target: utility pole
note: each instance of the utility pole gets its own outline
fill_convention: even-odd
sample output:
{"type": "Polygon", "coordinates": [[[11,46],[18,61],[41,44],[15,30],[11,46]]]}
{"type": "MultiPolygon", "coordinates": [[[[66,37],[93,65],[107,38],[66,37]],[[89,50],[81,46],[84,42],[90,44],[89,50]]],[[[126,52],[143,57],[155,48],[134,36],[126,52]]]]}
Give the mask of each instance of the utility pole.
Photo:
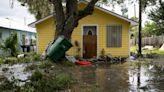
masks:
{"type": "Polygon", "coordinates": [[[136,18],[136,6],[134,2],[134,15],[136,18]]]}
{"type": "Polygon", "coordinates": [[[24,24],[26,27],[26,17],[24,17],[24,24]]]}
{"type": "Polygon", "coordinates": [[[139,0],[139,29],[138,42],[138,48],[139,46],[138,52],[139,56],[142,56],[142,52],[141,48],[142,44],[142,38],[141,34],[142,26],[142,2],[143,1],[139,0]]]}

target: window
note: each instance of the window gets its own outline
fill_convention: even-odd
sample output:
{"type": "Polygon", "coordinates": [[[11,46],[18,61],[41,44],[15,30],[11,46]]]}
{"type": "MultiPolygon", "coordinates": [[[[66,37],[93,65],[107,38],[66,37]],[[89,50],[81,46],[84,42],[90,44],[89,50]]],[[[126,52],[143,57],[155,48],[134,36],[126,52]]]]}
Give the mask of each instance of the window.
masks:
{"type": "Polygon", "coordinates": [[[96,33],[97,27],[95,26],[83,26],[83,31],[84,29],[83,33],[84,31],[83,35],[96,35],[96,33]]]}
{"type": "Polygon", "coordinates": [[[92,30],[89,30],[88,33],[88,35],[92,35],[92,30]]]}
{"type": "Polygon", "coordinates": [[[120,25],[110,25],[108,26],[107,27],[107,37],[106,35],[107,41],[106,39],[107,43],[107,47],[122,47],[122,26],[120,25]]]}

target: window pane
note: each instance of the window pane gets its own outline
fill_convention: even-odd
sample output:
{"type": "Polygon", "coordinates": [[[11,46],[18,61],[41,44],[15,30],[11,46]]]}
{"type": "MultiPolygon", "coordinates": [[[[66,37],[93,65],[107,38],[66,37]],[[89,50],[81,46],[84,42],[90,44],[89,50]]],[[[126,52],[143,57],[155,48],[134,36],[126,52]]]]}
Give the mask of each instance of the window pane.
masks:
{"type": "Polygon", "coordinates": [[[122,45],[122,26],[118,25],[111,25],[107,26],[107,36],[106,34],[107,38],[106,36],[107,40],[106,39],[107,42],[107,47],[121,47],[122,45]]]}

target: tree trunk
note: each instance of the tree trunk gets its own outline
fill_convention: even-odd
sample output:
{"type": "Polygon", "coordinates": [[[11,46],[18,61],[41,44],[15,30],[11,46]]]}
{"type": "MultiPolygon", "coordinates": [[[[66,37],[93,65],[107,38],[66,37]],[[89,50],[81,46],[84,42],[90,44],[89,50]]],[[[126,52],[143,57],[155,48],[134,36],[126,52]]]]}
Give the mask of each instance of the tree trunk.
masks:
{"type": "Polygon", "coordinates": [[[66,0],[66,13],[63,9],[62,2],[62,0],[54,0],[52,1],[53,3],[55,11],[54,16],[54,17],[56,21],[56,27],[54,41],[55,41],[58,36],[62,35],[69,40],[71,39],[72,31],[73,33],[74,28],[78,26],[78,21],[83,18],[87,16],[92,14],[94,9],[94,7],[95,3],[99,0],[91,0],[88,4],[83,10],[79,11],[78,10],[78,0],[66,0]]]}
{"type": "Polygon", "coordinates": [[[143,1],[139,0],[139,28],[138,41],[138,48],[139,46],[138,53],[140,57],[142,54],[142,49],[141,51],[142,43],[142,38],[141,34],[142,26],[142,2],[143,1]]]}

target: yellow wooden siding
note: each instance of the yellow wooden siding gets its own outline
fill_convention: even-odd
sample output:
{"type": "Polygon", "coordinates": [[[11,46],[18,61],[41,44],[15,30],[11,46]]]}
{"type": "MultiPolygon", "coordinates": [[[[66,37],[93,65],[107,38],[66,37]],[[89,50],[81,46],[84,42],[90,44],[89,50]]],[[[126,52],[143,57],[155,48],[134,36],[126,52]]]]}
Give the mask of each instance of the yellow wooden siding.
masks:
{"type": "Polygon", "coordinates": [[[53,41],[54,35],[54,24],[53,20],[52,22],[53,18],[50,18],[46,20],[45,21],[40,23],[36,25],[38,36],[38,49],[37,47],[38,51],[39,54],[43,53],[43,52],[46,48],[49,42],[52,41],[53,41]]]}
{"type": "MultiPolygon", "coordinates": [[[[98,40],[97,44],[98,56],[101,54],[101,50],[104,49],[105,49],[105,53],[107,54],[109,53],[113,55],[111,56],[128,56],[129,52],[129,32],[128,34],[130,23],[126,22],[128,21],[123,20],[111,15],[101,11],[97,9],[96,8],[93,14],[93,15],[88,16],[79,21],[79,24],[77,28],[76,27],[72,34],[72,39],[71,41],[73,45],[74,45],[75,41],[78,41],[80,44],[81,52],[80,52],[82,57],[82,50],[83,52],[82,44],[83,46],[82,39],[82,26],[85,25],[94,24],[98,26],[98,36],[97,40],[98,40]],[[122,47],[120,48],[107,48],[106,45],[106,26],[109,25],[116,25],[114,24],[118,25],[122,25],[123,28],[122,33],[122,47]]],[[[43,52],[43,51],[47,45],[48,42],[53,39],[54,32],[51,26],[53,22],[52,23],[53,19],[51,18],[37,25],[38,35],[38,51],[39,53],[43,52]]],[[[67,52],[67,54],[72,55],[77,55],[77,48],[74,46],[67,52]]],[[[81,3],[80,7],[84,7],[83,3],[82,5],[81,3]]]]}

